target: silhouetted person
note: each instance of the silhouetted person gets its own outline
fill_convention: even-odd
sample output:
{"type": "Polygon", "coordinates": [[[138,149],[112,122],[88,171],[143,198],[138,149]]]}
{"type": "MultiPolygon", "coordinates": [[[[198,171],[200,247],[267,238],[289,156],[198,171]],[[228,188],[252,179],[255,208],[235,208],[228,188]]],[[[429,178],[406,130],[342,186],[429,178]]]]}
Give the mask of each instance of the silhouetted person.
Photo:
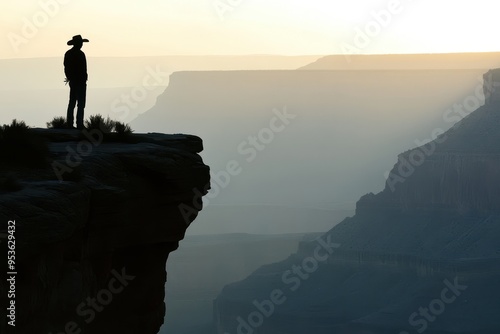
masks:
{"type": "Polygon", "coordinates": [[[74,128],[73,124],[74,118],[74,109],[78,101],[76,125],[78,129],[83,129],[84,111],[86,100],[86,83],[88,78],[86,58],[84,53],[81,49],[84,42],[89,42],[88,38],[83,40],[81,35],[76,35],[66,44],[74,46],[65,53],[64,62],[64,69],[66,77],[66,82],[69,82],[70,88],[70,92],[69,103],[67,111],[67,124],[69,128],[74,128]]]}

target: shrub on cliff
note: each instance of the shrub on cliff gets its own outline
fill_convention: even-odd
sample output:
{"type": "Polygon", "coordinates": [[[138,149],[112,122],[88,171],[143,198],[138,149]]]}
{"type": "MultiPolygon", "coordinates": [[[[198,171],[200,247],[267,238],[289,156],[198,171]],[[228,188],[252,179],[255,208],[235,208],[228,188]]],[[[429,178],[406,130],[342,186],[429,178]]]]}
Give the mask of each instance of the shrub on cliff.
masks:
{"type": "Polygon", "coordinates": [[[57,116],[59,117],[53,117],[55,118],[51,121],[46,123],[48,129],[63,129],[67,128],[67,124],[66,119],[65,117],[61,117],[57,116]]]}
{"type": "Polygon", "coordinates": [[[100,130],[104,135],[104,139],[107,141],[119,141],[126,140],[128,136],[132,134],[133,130],[131,129],[130,125],[117,121],[112,120],[109,116],[106,118],[99,114],[90,116],[88,120],[85,121],[85,125],[87,129],[100,130]]]}
{"type": "Polygon", "coordinates": [[[120,136],[125,136],[130,135],[133,131],[130,126],[130,125],[120,122],[115,122],[115,132],[120,136]]]}
{"type": "Polygon", "coordinates": [[[112,120],[109,116],[105,119],[102,115],[98,114],[96,115],[91,115],[88,120],[85,121],[85,127],[88,129],[93,129],[102,131],[104,133],[111,133],[115,127],[116,122],[112,120]]]}
{"type": "Polygon", "coordinates": [[[0,127],[0,165],[19,165],[29,167],[42,167],[46,166],[46,162],[49,152],[47,143],[44,139],[32,132],[30,128],[22,121],[17,121],[15,118],[10,125],[4,125],[0,127]]]}

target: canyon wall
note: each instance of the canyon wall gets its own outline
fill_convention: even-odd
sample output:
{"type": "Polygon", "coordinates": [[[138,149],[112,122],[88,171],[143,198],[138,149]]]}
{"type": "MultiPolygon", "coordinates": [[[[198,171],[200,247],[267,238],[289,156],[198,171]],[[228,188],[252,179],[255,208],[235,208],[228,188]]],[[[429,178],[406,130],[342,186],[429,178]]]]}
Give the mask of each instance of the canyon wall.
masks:
{"type": "Polygon", "coordinates": [[[234,333],[297,334],[306,332],[318,334],[327,333],[393,333],[404,332],[492,334],[500,331],[500,322],[494,314],[500,313],[500,293],[497,286],[500,276],[500,152],[500,104],[489,99],[487,104],[470,114],[445,133],[430,131],[438,134],[431,142],[400,154],[394,167],[388,172],[384,190],[377,194],[370,193],[359,199],[354,216],[346,219],[315,241],[302,244],[297,252],[285,261],[261,268],[244,280],[225,287],[215,302],[215,320],[219,334],[234,333]],[[453,302],[444,302],[443,295],[452,290],[456,293],[453,302]],[[426,317],[422,310],[430,312],[426,317]]]}

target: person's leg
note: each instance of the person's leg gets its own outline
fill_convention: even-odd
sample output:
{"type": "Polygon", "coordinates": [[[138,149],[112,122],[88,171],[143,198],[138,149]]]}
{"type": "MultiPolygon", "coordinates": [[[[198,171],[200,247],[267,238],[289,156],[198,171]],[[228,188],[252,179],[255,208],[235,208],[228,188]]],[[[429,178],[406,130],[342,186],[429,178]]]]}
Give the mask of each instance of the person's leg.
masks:
{"type": "Polygon", "coordinates": [[[84,111],[86,104],[86,83],[84,83],[79,85],[78,92],[78,98],[77,119],[77,127],[79,128],[83,128],[84,124],[84,111]]]}
{"type": "Polygon", "coordinates": [[[78,95],[77,94],[77,90],[75,86],[75,85],[70,82],[70,91],[69,102],[67,112],[67,124],[70,128],[71,127],[73,126],[74,118],[74,110],[77,100],[78,95]]]}

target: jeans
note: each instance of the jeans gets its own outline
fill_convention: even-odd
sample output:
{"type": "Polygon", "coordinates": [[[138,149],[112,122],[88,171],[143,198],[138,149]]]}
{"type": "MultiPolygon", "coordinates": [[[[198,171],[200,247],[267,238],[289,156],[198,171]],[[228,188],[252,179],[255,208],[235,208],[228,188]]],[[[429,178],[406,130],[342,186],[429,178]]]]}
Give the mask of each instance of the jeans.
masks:
{"type": "Polygon", "coordinates": [[[83,127],[84,114],[84,110],[86,102],[86,89],[87,87],[86,82],[73,82],[69,81],[70,89],[70,95],[67,113],[67,124],[72,127],[74,119],[74,109],[78,101],[76,121],[77,127],[83,127]]]}

